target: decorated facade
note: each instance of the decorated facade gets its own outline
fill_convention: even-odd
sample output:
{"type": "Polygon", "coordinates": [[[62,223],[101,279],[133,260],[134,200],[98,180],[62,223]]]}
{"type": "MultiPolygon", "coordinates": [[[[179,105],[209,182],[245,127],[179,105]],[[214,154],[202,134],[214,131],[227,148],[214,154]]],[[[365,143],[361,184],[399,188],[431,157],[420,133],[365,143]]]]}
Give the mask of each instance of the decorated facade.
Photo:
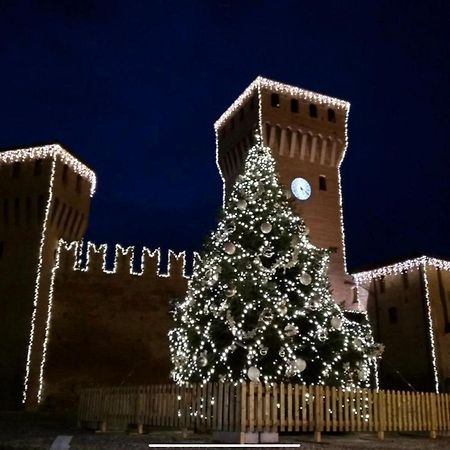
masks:
{"type": "MultiPolygon", "coordinates": [[[[116,246],[114,268],[106,268],[106,246],[81,243],[87,226],[91,196],[95,193],[96,179],[94,172],[58,145],[0,152],[0,306],[3,318],[0,333],[0,375],[4,388],[0,392],[0,408],[13,408],[24,404],[32,407],[44,401],[71,399],[82,386],[105,384],[137,384],[169,381],[170,367],[168,332],[173,325],[170,313],[170,298],[185,296],[188,276],[197,256],[169,252],[167,265],[162,266],[159,249],[145,249],[137,256],[132,248],[116,246]]],[[[447,389],[450,376],[449,334],[450,288],[449,263],[425,257],[351,276],[346,269],[340,170],[348,144],[347,123],[350,106],[348,102],[258,77],[215,123],[217,165],[224,184],[224,200],[229,198],[238,175],[243,172],[245,158],[256,134],[262,136],[263,144],[271,149],[281,185],[293,194],[295,210],[304,221],[312,245],[331,250],[329,272],[333,299],[353,321],[368,314],[376,340],[386,346],[386,356],[379,367],[381,386],[433,390],[447,389]]]]}

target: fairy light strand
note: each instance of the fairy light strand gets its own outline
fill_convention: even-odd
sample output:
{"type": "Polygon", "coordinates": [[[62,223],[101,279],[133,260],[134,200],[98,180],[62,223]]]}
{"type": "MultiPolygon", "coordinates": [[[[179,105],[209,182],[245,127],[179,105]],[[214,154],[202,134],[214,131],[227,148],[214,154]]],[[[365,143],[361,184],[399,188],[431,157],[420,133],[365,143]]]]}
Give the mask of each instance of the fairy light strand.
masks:
{"type": "Polygon", "coordinates": [[[46,240],[46,236],[48,220],[50,213],[50,208],[53,197],[53,189],[56,166],[56,158],[53,158],[51,167],[50,180],[48,192],[48,197],[43,222],[39,248],[37,270],[33,302],[33,308],[31,320],[31,326],[26,361],[24,383],[22,395],[22,403],[26,403],[29,385],[30,368],[32,351],[36,323],[36,318],[42,269],[43,261],[43,251],[46,240]]]}
{"type": "Polygon", "coordinates": [[[62,162],[71,168],[75,173],[88,180],[90,184],[90,196],[92,197],[96,189],[96,176],[94,172],[78,160],[58,144],[52,144],[39,147],[33,147],[0,152],[0,164],[11,164],[17,162],[23,162],[41,159],[54,159],[59,158],[62,162]]]}
{"type": "Polygon", "coordinates": [[[435,344],[434,330],[433,323],[432,315],[430,298],[428,277],[427,272],[427,262],[424,260],[422,273],[425,289],[425,295],[427,310],[428,327],[430,342],[432,361],[433,372],[435,384],[435,392],[439,394],[439,377],[437,367],[437,362],[435,344]]]}

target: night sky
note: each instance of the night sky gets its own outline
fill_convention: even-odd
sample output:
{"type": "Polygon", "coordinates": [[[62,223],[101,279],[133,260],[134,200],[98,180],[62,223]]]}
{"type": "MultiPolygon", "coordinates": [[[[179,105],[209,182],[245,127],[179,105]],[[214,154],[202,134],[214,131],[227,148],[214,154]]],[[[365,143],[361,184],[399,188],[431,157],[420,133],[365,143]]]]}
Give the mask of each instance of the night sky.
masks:
{"type": "Polygon", "coordinates": [[[222,184],[216,168],[213,123],[257,75],[263,76],[350,101],[349,148],[342,168],[344,211],[348,265],[353,270],[424,253],[450,259],[450,141],[449,136],[450,74],[450,1],[230,1],[34,1],[0,1],[0,149],[8,149],[58,141],[97,173],[99,187],[93,199],[87,238],[95,242],[192,251],[199,249],[206,233],[214,228],[221,203],[222,184]]]}

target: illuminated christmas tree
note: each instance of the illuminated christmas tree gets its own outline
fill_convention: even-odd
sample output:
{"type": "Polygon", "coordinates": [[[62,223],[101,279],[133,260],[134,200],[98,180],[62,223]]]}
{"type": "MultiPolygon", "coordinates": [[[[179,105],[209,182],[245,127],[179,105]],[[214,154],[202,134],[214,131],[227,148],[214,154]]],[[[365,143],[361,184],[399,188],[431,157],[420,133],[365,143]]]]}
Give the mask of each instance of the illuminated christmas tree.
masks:
{"type": "Polygon", "coordinates": [[[279,184],[270,148],[264,147],[257,136],[257,142],[247,156],[244,174],[239,176],[225,207],[216,231],[212,233],[205,245],[188,285],[186,297],[173,306],[175,326],[169,333],[171,355],[173,366],[172,376],[176,382],[191,381],[235,381],[239,380],[284,381],[341,386],[369,386],[371,367],[381,352],[380,346],[374,344],[368,323],[361,325],[347,319],[332,299],[327,278],[328,250],[318,249],[310,243],[307,229],[290,204],[290,196],[279,184]]]}

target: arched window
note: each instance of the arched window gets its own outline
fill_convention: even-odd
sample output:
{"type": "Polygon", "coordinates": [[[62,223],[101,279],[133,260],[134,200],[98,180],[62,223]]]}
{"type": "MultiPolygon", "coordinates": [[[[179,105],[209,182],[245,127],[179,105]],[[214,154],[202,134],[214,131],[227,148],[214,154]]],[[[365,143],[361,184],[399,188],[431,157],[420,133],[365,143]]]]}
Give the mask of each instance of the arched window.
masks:
{"type": "Polygon", "coordinates": [[[309,107],[309,113],[310,117],[316,118],[318,117],[318,113],[317,106],[314,104],[310,104],[309,107]]]}
{"type": "Polygon", "coordinates": [[[328,121],[331,122],[336,122],[335,110],[330,108],[327,111],[328,121]]]}
{"type": "Polygon", "coordinates": [[[271,106],[274,107],[278,108],[280,105],[280,103],[279,94],[275,93],[272,93],[271,96],[271,106]]]}

